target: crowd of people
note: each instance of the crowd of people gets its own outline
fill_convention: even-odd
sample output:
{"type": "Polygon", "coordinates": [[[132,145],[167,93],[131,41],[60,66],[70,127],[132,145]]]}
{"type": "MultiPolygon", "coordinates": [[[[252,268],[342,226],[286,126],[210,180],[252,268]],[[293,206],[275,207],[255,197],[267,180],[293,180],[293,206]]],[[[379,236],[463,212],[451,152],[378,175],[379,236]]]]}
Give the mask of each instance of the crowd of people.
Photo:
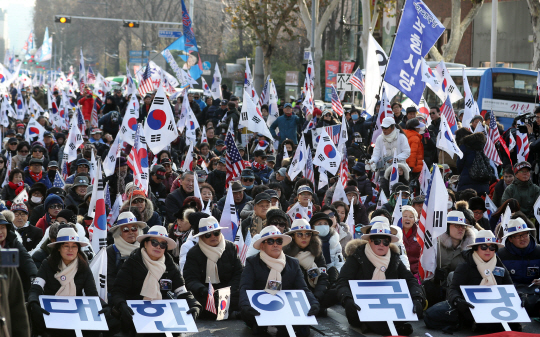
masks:
{"type": "MultiPolygon", "coordinates": [[[[461,125],[462,114],[457,113],[459,127],[454,138],[464,155],[452,157],[435,146],[441,123],[440,107],[431,107],[428,117],[413,107],[404,108],[397,102],[392,105],[393,116],[382,119],[380,136],[371,142],[376,120],[353,106],[345,111],[345,125],[339,123],[341,119],[331,108],[315,108],[313,115],[305,116],[300,99],[279,106],[279,117],[268,126],[274,140],[257,133],[250,136],[238,128],[240,116],[239,99],[222,86],[222,99],[205,98],[197,92],[186,95],[200,127],[191,170],[180,170],[190,151],[184,134],[172,140],[167,148],[155,154],[148,150],[149,176],[148,195],[137,187],[127,161],[131,145],[122,150],[113,174],[104,178],[112,196],[123,196],[117,220],[110,225],[106,247],[108,295],[101,305],[109,326],[108,336],[134,336],[133,312],[127,300],[185,299],[195,320],[216,320],[216,314],[206,309],[210,283],[215,290],[230,287],[230,319],[242,319],[255,335],[267,332],[267,326],[258,326],[255,317],[261,314],[250,303],[246,290],[263,290],[274,295],[280,290],[304,289],[310,305],[308,316],[326,316],[328,307],[343,305],[350,325],[385,336],[390,333],[387,322],[362,322],[348,282],[354,280],[405,279],[417,314],[430,329],[451,332],[470,327],[478,331],[502,330],[501,324],[476,324],[459,286],[514,284],[529,315],[537,318],[540,308],[540,251],[534,205],[539,196],[540,109],[535,110],[537,124],[527,125],[530,144],[529,161],[518,161],[514,149],[509,157],[499,148],[502,163],[484,181],[470,177],[476,157],[484,155],[485,133],[469,131],[488,120],[489,116],[475,116],[471,126],[461,125]],[[332,201],[341,177],[315,169],[312,179],[299,174],[292,179],[288,172],[302,133],[311,145],[313,131],[303,132],[313,117],[317,128],[339,125],[349,131],[344,150],[349,172],[344,190],[347,200],[332,201]],[[425,200],[418,181],[424,165],[440,171],[448,191],[446,232],[437,238],[436,274],[425,281],[418,275],[421,247],[417,239],[418,224],[425,200]],[[238,236],[251,243],[244,263],[234,243],[224,238],[220,222],[227,200],[227,148],[224,140],[231,122],[244,169],[230,184],[236,213],[239,217],[238,236]],[[389,187],[394,152],[398,161],[398,182],[389,187]],[[394,207],[402,208],[402,227],[392,225],[394,207]],[[490,198],[499,209],[487,216],[485,198],[490,198]],[[295,207],[308,210],[303,218],[291,218],[290,213],[295,207]],[[327,174],[328,185],[319,187],[320,174],[327,174]],[[509,223],[500,223],[507,208],[511,210],[509,223]],[[389,201],[376,207],[383,191],[389,201]],[[346,220],[352,214],[355,222],[353,232],[346,220]]],[[[63,163],[67,131],[52,128],[46,116],[35,118],[47,130],[42,141],[24,139],[29,114],[22,120],[10,119],[9,127],[2,127],[2,150],[0,154],[0,181],[4,182],[0,195],[0,248],[17,248],[20,262],[15,271],[1,268],[0,290],[9,281],[9,296],[0,296],[0,311],[10,336],[74,336],[73,331],[46,328],[43,316],[49,314],[39,303],[39,295],[72,296],[99,296],[88,262],[97,254],[88,246],[93,218],[88,214],[92,194],[90,170],[92,158],[105,158],[120,129],[129,99],[118,88],[102,102],[87,88],[77,97],[87,124],[95,104],[99,109],[99,128],[88,126],[76,160],[63,163]],[[67,177],[63,188],[54,184],[58,171],[67,177]],[[21,203],[17,198],[25,190],[29,199],[21,203]]],[[[151,92],[140,98],[139,122],[144,123],[155,95],[151,92]]],[[[31,95],[46,110],[48,96],[37,86],[31,95]]],[[[414,330],[409,322],[395,322],[399,335],[410,335],[414,330]]],[[[178,119],[183,99],[169,101],[178,119]]],[[[309,336],[309,326],[294,326],[297,336],[309,336]]],[[[508,130],[500,130],[504,140],[516,133],[517,122],[508,130]]],[[[269,106],[260,106],[265,121],[269,118],[269,106]]],[[[288,335],[284,326],[277,326],[278,335],[288,335]]],[[[521,331],[521,324],[513,323],[512,330],[521,331]]],[[[104,332],[84,331],[85,335],[97,335],[104,332]]],[[[60,96],[56,90],[52,93],[59,105],[60,96]]]]}

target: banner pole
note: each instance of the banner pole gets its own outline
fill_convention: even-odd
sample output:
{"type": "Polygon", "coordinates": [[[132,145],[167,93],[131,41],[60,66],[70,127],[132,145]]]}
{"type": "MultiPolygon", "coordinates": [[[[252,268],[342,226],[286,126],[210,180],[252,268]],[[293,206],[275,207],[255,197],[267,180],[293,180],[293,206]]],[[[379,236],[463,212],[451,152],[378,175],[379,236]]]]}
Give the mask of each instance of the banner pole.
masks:
{"type": "Polygon", "coordinates": [[[393,321],[387,321],[388,327],[389,325],[390,332],[392,336],[398,336],[398,334],[393,321]]]}

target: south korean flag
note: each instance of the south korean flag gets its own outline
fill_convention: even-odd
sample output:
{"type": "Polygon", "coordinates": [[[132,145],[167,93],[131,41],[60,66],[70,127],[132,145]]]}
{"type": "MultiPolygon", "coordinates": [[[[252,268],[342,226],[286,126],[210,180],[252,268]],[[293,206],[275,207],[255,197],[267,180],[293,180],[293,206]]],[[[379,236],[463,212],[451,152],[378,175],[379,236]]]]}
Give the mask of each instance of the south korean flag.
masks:
{"type": "Polygon", "coordinates": [[[153,153],[157,153],[162,150],[178,137],[178,133],[174,121],[174,116],[164,91],[162,87],[160,86],[153,101],[144,126],[144,135],[149,148],[150,148],[153,153]]]}
{"type": "Polygon", "coordinates": [[[271,140],[274,140],[263,117],[258,106],[253,103],[251,95],[246,91],[244,91],[243,102],[242,110],[241,111],[239,124],[246,127],[251,131],[255,133],[260,133],[262,134],[271,140]]]}
{"type": "Polygon", "coordinates": [[[315,157],[313,161],[313,164],[323,168],[327,171],[334,175],[335,175],[339,168],[342,157],[342,155],[337,149],[335,145],[327,133],[325,129],[323,129],[317,146],[315,157]]]}

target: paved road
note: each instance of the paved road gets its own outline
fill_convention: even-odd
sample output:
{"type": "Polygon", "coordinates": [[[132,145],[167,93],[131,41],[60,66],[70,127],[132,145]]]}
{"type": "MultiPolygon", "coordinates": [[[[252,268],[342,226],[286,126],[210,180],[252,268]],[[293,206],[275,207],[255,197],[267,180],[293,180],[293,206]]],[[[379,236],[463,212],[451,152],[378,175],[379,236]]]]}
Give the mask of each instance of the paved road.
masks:
{"type": "MultiPolygon", "coordinates": [[[[328,310],[328,317],[321,318],[317,318],[319,325],[314,327],[321,332],[313,330],[311,336],[315,337],[324,336],[336,337],[341,336],[380,336],[372,333],[363,333],[358,329],[350,327],[345,316],[344,309],[340,306],[335,306],[328,310]]],[[[185,335],[197,337],[212,337],[210,336],[237,337],[252,336],[251,331],[241,320],[235,320],[231,321],[220,322],[206,321],[196,321],[200,332],[185,335]]],[[[425,337],[427,332],[434,337],[445,336],[441,331],[432,330],[428,330],[423,321],[411,322],[415,331],[411,336],[425,337]]],[[[534,322],[523,324],[523,332],[534,333],[540,336],[540,323],[534,322]]],[[[474,336],[479,334],[468,330],[463,330],[452,334],[456,337],[467,336],[474,336]]],[[[274,335],[276,332],[270,331],[269,335],[274,335]]]]}

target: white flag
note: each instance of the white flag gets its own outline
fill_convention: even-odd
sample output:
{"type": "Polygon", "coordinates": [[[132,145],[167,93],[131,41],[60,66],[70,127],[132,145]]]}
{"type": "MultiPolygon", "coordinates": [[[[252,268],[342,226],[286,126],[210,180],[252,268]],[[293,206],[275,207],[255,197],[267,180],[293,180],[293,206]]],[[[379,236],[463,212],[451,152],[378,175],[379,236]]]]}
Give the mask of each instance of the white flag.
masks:
{"type": "Polygon", "coordinates": [[[17,116],[16,114],[16,119],[23,120],[25,115],[27,111],[27,107],[22,95],[21,90],[20,88],[17,89],[16,102],[16,110],[17,116]]]}
{"type": "MultiPolygon", "coordinates": [[[[304,137],[303,133],[301,139],[298,145],[295,154],[291,163],[289,167],[288,174],[291,181],[303,170],[306,164],[307,160],[307,151],[304,137]]],[[[286,154],[286,149],[285,152],[286,154]]]]}
{"type": "Polygon", "coordinates": [[[230,184],[228,189],[220,222],[220,227],[225,227],[221,231],[226,240],[233,242],[235,241],[235,236],[238,230],[240,230],[239,223],[239,218],[237,213],[233,196],[232,188],[232,184],[230,184]]]}
{"type": "Polygon", "coordinates": [[[450,101],[453,103],[463,98],[460,92],[449,73],[443,60],[436,66],[437,78],[441,84],[443,90],[445,95],[443,97],[450,96],[450,101]]]}
{"type": "Polygon", "coordinates": [[[213,78],[211,88],[211,92],[213,99],[219,99],[222,97],[221,86],[221,79],[222,79],[217,61],[216,63],[213,78]]]}
{"type": "Polygon", "coordinates": [[[120,149],[120,143],[122,140],[122,138],[120,134],[118,134],[114,141],[109,149],[107,156],[104,158],[103,163],[103,170],[104,172],[106,177],[113,175],[115,171],[115,168],[120,149]]]}
{"type": "MultiPolygon", "coordinates": [[[[352,205],[350,208],[349,206],[349,211],[346,222],[349,228],[349,231],[353,237],[354,239],[356,235],[355,226],[354,211],[354,207],[352,205]]],[[[352,203],[354,206],[355,198],[353,196],[352,203]]],[[[338,184],[341,185],[340,181],[338,184]]]]}
{"type": "MultiPolygon", "coordinates": [[[[259,99],[253,85],[253,79],[248,60],[247,56],[246,59],[246,67],[245,72],[244,89],[245,93],[247,91],[248,95],[251,99],[254,104],[258,104],[259,99]]],[[[245,103],[245,95],[244,93],[244,105],[245,103]]]]}
{"type": "Polygon", "coordinates": [[[121,207],[123,202],[122,199],[122,194],[118,193],[115,199],[115,201],[111,209],[107,220],[108,224],[114,224],[119,216],[121,207]]]}
{"type": "Polygon", "coordinates": [[[137,119],[139,118],[139,102],[136,95],[132,95],[127,107],[126,110],[119,133],[124,141],[133,146],[138,125],[137,119]]]}
{"type": "Polygon", "coordinates": [[[203,125],[201,136],[200,144],[204,143],[208,143],[208,140],[206,134],[206,126],[203,125]]]}
{"type": "Polygon", "coordinates": [[[78,127],[75,122],[71,127],[69,134],[67,138],[64,150],[63,160],[69,163],[77,159],[77,150],[79,146],[83,144],[83,139],[78,127]]]}
{"type": "Polygon", "coordinates": [[[379,136],[382,134],[382,122],[385,117],[389,117],[394,118],[394,116],[391,107],[390,101],[387,96],[385,91],[383,91],[382,96],[381,102],[375,125],[372,136],[371,143],[374,144],[379,136]]]}
{"type": "MultiPolygon", "coordinates": [[[[508,225],[511,218],[512,212],[509,205],[508,204],[503,215],[501,218],[501,226],[503,229],[504,235],[507,235],[508,233],[508,225]]],[[[535,216],[536,218],[536,213],[535,216]]]]}
{"type": "Polygon", "coordinates": [[[225,320],[229,317],[230,302],[231,298],[230,291],[230,287],[224,287],[226,288],[221,288],[215,291],[217,292],[217,297],[216,295],[214,296],[218,298],[218,305],[217,309],[218,311],[216,319],[216,321],[225,320]]]}
{"type": "Polygon", "coordinates": [[[317,187],[318,189],[319,190],[325,186],[328,185],[328,177],[325,170],[323,168],[319,167],[319,182],[317,187]]]}
{"type": "Polygon", "coordinates": [[[167,98],[161,85],[157,90],[157,92],[150,108],[144,127],[144,133],[148,146],[153,153],[158,153],[178,137],[178,133],[174,123],[174,116],[167,98]]]}
{"type": "Polygon", "coordinates": [[[454,138],[445,116],[442,113],[441,116],[440,131],[437,137],[437,142],[436,144],[437,148],[446,152],[452,157],[456,154],[461,158],[463,158],[463,153],[457,145],[454,138]]]}
{"type": "Polygon", "coordinates": [[[272,79],[268,79],[268,83],[269,87],[268,90],[269,94],[268,101],[268,112],[269,114],[267,120],[267,126],[270,127],[273,122],[279,117],[278,102],[278,97],[277,92],[274,81],[272,79]]]}
{"type": "Polygon", "coordinates": [[[97,162],[95,156],[94,151],[91,151],[91,159],[89,162],[90,165],[89,169],[90,181],[91,185],[96,184],[97,182],[96,178],[97,168],[97,162]]]}
{"type": "Polygon", "coordinates": [[[11,172],[12,168],[12,158],[11,153],[12,152],[8,151],[6,153],[6,161],[5,165],[7,169],[5,178],[1,186],[3,187],[9,183],[9,176],[11,172]]]}
{"type": "Polygon", "coordinates": [[[99,251],[90,262],[90,268],[92,272],[94,279],[95,284],[98,291],[99,296],[104,302],[108,303],[108,298],[107,294],[108,292],[107,273],[108,257],[106,247],[102,247],[99,251]]]}
{"type": "Polygon", "coordinates": [[[332,204],[336,201],[341,201],[348,205],[350,205],[350,208],[354,208],[352,204],[351,206],[346,195],[341,177],[340,178],[336,183],[334,193],[332,199],[332,204]]]}
{"type": "Polygon", "coordinates": [[[384,204],[388,203],[388,200],[385,194],[383,189],[381,189],[379,195],[379,197],[376,208],[377,209],[381,208],[384,204]]]}
{"type": "Polygon", "coordinates": [[[26,189],[24,189],[12,200],[13,204],[24,203],[26,203],[29,199],[28,193],[27,193],[26,189]]]}
{"type": "Polygon", "coordinates": [[[442,84],[429,66],[424,58],[422,58],[422,81],[425,82],[428,87],[438,96],[441,101],[445,102],[445,94],[442,88],[442,84]]]}
{"type": "MultiPolygon", "coordinates": [[[[488,219],[489,220],[490,219],[492,214],[497,211],[497,207],[496,206],[488,195],[486,195],[485,204],[486,210],[484,213],[484,217],[488,219]]],[[[535,216],[538,216],[536,213],[535,214],[535,216]]]]}
{"type": "Polygon", "coordinates": [[[398,161],[396,154],[396,149],[394,149],[394,153],[391,171],[389,179],[389,189],[392,190],[393,186],[397,183],[399,182],[399,178],[398,161]]]}
{"type": "Polygon", "coordinates": [[[341,125],[340,136],[337,146],[341,153],[342,151],[343,153],[343,148],[348,139],[347,121],[345,115],[347,114],[343,114],[342,117],[341,125]]]}
{"type": "Polygon", "coordinates": [[[400,191],[399,193],[399,197],[397,200],[400,202],[396,202],[392,216],[392,225],[396,226],[402,229],[403,229],[402,220],[402,206],[401,202],[402,198],[402,191],[400,191]]]}
{"type": "Polygon", "coordinates": [[[194,142],[196,141],[196,131],[200,126],[190,106],[188,98],[188,92],[187,89],[184,93],[183,103],[182,104],[180,117],[177,124],[177,130],[181,133],[186,130],[185,134],[187,139],[189,139],[194,142]]]}
{"type": "Polygon", "coordinates": [[[464,101],[464,112],[462,120],[462,127],[466,128],[470,130],[470,123],[475,115],[480,115],[479,109],[476,102],[474,100],[468,81],[467,77],[465,74],[465,68],[462,69],[463,75],[464,101]]]}
{"type": "Polygon", "coordinates": [[[241,109],[239,124],[245,126],[246,128],[254,133],[260,133],[272,140],[273,138],[266,123],[263,118],[259,108],[255,104],[247,91],[244,91],[243,102],[242,111],[241,109]]]}
{"type": "Polygon", "coordinates": [[[538,223],[540,223],[540,195],[539,197],[536,201],[533,207],[534,214],[536,219],[537,219],[538,223]]]}
{"type": "Polygon", "coordinates": [[[293,221],[297,219],[306,219],[309,221],[310,216],[308,214],[308,210],[307,208],[302,206],[302,205],[298,202],[291,206],[287,214],[291,219],[291,221],[293,221]]]}
{"type": "Polygon", "coordinates": [[[209,86],[204,78],[205,77],[201,77],[202,81],[203,95],[208,97],[212,96],[212,93],[209,86]]]}
{"type": "Polygon", "coordinates": [[[431,176],[430,172],[424,160],[423,162],[423,167],[420,173],[419,179],[420,187],[421,194],[425,195],[427,192],[431,176]]]}
{"type": "Polygon", "coordinates": [[[325,129],[323,129],[317,146],[315,157],[313,161],[313,164],[323,168],[327,171],[334,175],[335,175],[339,168],[342,159],[342,155],[337,149],[330,137],[328,135],[325,129]]]}
{"type": "Polygon", "coordinates": [[[43,143],[43,137],[45,132],[46,132],[45,128],[40,124],[32,117],[30,117],[30,119],[26,128],[24,136],[25,140],[26,140],[30,143],[31,143],[36,140],[37,140],[43,143]]]}
{"type": "Polygon", "coordinates": [[[184,172],[191,171],[191,164],[193,161],[193,143],[191,142],[183,164],[182,169],[184,172]]]}

